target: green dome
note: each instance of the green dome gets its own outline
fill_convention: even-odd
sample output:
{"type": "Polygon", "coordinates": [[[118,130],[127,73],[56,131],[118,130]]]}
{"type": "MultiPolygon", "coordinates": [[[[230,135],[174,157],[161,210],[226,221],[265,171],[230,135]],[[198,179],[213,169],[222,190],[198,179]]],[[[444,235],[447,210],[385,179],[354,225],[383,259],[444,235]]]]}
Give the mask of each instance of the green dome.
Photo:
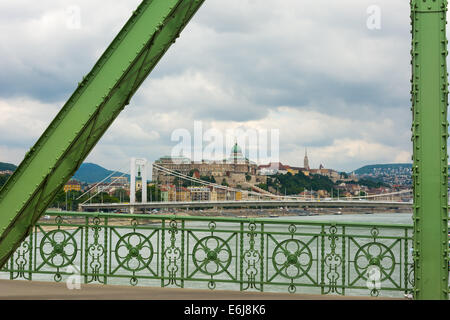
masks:
{"type": "Polygon", "coordinates": [[[232,149],[231,153],[234,154],[238,154],[242,153],[241,149],[236,142],[234,146],[232,149]]]}

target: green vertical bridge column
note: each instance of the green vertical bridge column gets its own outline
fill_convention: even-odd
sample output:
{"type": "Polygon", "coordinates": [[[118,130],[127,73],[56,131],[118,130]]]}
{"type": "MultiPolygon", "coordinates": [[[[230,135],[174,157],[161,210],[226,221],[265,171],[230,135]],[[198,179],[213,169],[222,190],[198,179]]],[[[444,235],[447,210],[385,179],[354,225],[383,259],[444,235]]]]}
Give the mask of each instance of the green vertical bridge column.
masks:
{"type": "Polygon", "coordinates": [[[447,0],[411,0],[412,39],[412,105],[413,119],[412,130],[413,152],[413,178],[414,200],[413,212],[414,226],[414,299],[448,299],[448,201],[447,188],[448,167],[447,144],[448,133],[447,110],[448,89],[446,60],[447,52],[446,26],[447,0]]]}
{"type": "Polygon", "coordinates": [[[144,0],[95,65],[91,72],[81,81],[73,94],[34,146],[29,151],[17,169],[0,191],[0,267],[4,265],[9,257],[20,244],[38,219],[64,185],[73,175],[108,128],[129,102],[133,95],[169,48],[179,36],[181,32],[205,0],[144,0]]]}

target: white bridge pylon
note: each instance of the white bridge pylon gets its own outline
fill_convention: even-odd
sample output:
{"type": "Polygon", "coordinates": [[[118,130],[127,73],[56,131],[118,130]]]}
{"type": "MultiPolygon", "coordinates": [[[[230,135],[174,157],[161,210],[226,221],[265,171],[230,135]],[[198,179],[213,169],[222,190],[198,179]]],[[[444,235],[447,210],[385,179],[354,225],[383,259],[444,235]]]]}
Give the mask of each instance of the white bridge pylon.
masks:
{"type": "MultiPolygon", "coordinates": [[[[142,197],[141,202],[146,204],[147,200],[147,173],[148,161],[143,158],[131,158],[130,165],[130,204],[136,204],[136,169],[139,168],[138,171],[140,173],[142,184],[142,197]]],[[[131,212],[132,214],[135,208],[131,207],[131,212]]]]}

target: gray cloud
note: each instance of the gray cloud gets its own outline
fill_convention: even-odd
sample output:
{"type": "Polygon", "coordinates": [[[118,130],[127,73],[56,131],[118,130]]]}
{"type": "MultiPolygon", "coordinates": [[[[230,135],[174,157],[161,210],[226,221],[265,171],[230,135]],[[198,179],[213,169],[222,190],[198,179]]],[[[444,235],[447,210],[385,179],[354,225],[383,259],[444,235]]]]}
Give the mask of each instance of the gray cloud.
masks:
{"type": "MultiPolygon", "coordinates": [[[[410,126],[409,93],[410,63],[409,3],[402,0],[377,0],[382,10],[382,30],[371,31],[366,28],[367,8],[374,1],[364,0],[282,0],[208,0],[156,68],[150,77],[90,155],[89,160],[116,169],[131,156],[144,156],[152,160],[170,152],[175,143],[170,140],[171,132],[178,128],[192,129],[194,120],[202,120],[205,125],[224,130],[228,127],[272,127],[280,130],[280,159],[300,166],[305,146],[310,150],[313,164],[325,163],[329,167],[350,170],[369,162],[388,162],[406,159],[410,150],[410,126]]],[[[30,2],[25,0],[3,0],[0,4],[0,113],[15,111],[14,116],[25,124],[23,129],[12,121],[3,121],[0,131],[0,161],[18,162],[75,88],[77,83],[90,69],[141,0],[116,1],[82,0],[77,1],[82,13],[82,28],[77,31],[66,28],[66,8],[74,3],[67,0],[30,2]]]]}

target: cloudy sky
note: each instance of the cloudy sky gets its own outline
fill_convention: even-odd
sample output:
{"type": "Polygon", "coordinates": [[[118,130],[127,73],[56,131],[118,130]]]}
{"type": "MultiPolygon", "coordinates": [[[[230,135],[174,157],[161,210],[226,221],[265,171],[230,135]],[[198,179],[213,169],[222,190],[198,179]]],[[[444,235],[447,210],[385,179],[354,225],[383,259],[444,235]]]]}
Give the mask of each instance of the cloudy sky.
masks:
{"type": "MultiPolygon", "coordinates": [[[[350,171],[367,164],[397,162],[409,162],[411,157],[410,126],[410,49],[409,0],[207,0],[200,10],[134,97],[131,104],[124,110],[87,159],[111,169],[122,169],[130,157],[145,157],[151,161],[171,152],[177,142],[171,140],[173,131],[183,128],[193,133],[194,121],[201,121],[205,130],[212,128],[224,133],[231,129],[253,130],[272,129],[279,130],[279,158],[284,163],[300,166],[307,147],[311,165],[350,171]],[[377,4],[381,10],[381,29],[369,29],[367,8],[377,4]]],[[[141,1],[137,0],[0,0],[0,161],[18,164],[75,89],[78,82],[88,72],[141,1]],[[80,9],[80,25],[74,19],[73,7],[80,9]]]]}

